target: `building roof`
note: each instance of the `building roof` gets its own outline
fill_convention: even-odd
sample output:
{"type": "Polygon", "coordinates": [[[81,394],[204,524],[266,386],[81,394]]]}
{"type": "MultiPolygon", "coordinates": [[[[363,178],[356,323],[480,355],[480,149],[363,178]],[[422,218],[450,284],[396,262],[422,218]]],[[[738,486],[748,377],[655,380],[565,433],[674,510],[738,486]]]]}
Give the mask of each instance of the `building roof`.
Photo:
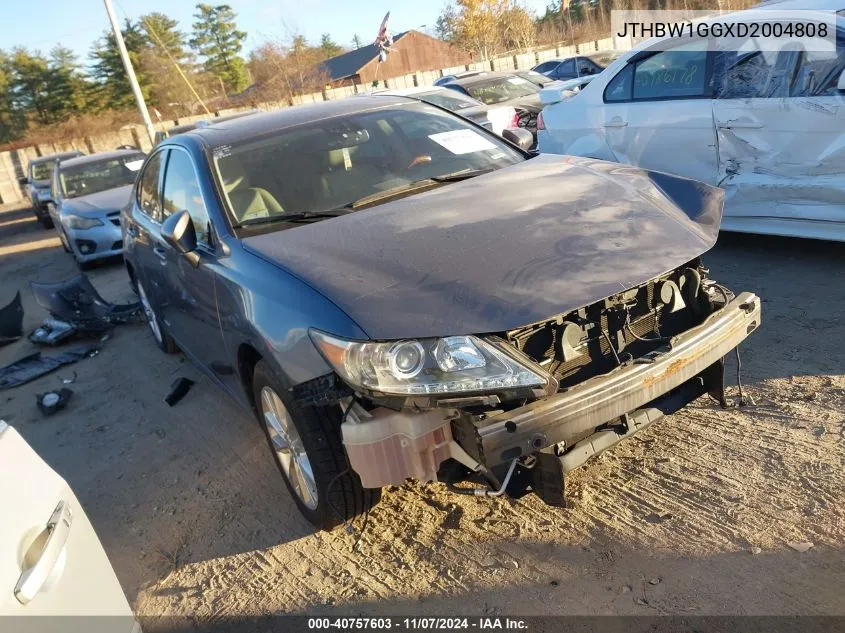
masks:
{"type": "MultiPolygon", "coordinates": [[[[339,80],[357,74],[361,68],[378,56],[378,49],[375,44],[369,44],[358,49],[350,51],[323,61],[320,66],[327,71],[332,81],[339,80]]],[[[411,31],[405,31],[394,36],[393,41],[396,42],[411,31]]]]}

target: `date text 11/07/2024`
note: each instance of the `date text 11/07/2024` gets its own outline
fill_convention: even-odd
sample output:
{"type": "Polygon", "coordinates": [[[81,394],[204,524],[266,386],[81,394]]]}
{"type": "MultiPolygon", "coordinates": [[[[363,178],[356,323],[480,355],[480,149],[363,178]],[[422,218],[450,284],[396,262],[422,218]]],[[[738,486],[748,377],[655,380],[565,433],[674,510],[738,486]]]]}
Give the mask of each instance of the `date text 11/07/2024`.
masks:
{"type": "Polygon", "coordinates": [[[368,618],[364,617],[354,618],[308,618],[308,630],[338,630],[342,631],[369,630],[385,630],[408,631],[424,630],[433,631],[462,630],[513,630],[528,631],[528,622],[522,618],[499,617],[484,617],[471,618],[459,617],[384,617],[368,618]]]}

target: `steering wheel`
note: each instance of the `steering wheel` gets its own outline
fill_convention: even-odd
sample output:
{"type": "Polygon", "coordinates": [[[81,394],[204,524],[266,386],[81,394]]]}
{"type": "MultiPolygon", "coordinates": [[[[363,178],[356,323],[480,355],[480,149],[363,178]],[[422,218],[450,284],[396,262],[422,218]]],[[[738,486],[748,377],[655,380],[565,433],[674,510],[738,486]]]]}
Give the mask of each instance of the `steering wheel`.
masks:
{"type": "Polygon", "coordinates": [[[419,165],[424,163],[428,163],[432,161],[432,157],[429,155],[418,155],[407,165],[405,169],[407,171],[419,165]]]}

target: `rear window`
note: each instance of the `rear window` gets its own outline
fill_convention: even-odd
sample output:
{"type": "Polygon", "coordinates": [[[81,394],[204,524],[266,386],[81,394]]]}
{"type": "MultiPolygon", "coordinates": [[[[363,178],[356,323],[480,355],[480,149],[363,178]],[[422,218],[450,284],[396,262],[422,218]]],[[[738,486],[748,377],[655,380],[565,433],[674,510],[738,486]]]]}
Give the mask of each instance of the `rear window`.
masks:
{"type": "Polygon", "coordinates": [[[47,161],[31,164],[31,180],[44,181],[50,180],[56,160],[47,161]]]}
{"type": "Polygon", "coordinates": [[[539,87],[526,79],[518,76],[488,80],[463,87],[469,92],[471,96],[485,104],[492,105],[538,93],[539,87]]]}
{"type": "Polygon", "coordinates": [[[455,112],[468,108],[475,107],[481,105],[478,101],[454,91],[439,90],[434,92],[420,93],[412,95],[426,102],[449,110],[455,112]]]}

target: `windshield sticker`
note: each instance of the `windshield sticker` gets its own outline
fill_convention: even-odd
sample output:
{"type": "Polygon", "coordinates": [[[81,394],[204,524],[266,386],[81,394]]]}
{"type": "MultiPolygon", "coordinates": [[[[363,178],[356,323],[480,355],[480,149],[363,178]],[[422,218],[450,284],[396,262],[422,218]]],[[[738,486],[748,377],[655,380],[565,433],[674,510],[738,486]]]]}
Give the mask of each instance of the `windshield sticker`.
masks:
{"type": "Polygon", "coordinates": [[[231,146],[227,145],[223,145],[218,147],[213,150],[213,154],[216,159],[227,157],[231,155],[231,146]]]}
{"type": "Polygon", "coordinates": [[[443,147],[452,153],[457,155],[497,149],[496,145],[473,130],[463,129],[429,135],[429,138],[443,147]]]}
{"type": "Polygon", "coordinates": [[[141,167],[145,159],[137,159],[139,160],[128,161],[123,165],[132,172],[137,172],[141,167]]]}

